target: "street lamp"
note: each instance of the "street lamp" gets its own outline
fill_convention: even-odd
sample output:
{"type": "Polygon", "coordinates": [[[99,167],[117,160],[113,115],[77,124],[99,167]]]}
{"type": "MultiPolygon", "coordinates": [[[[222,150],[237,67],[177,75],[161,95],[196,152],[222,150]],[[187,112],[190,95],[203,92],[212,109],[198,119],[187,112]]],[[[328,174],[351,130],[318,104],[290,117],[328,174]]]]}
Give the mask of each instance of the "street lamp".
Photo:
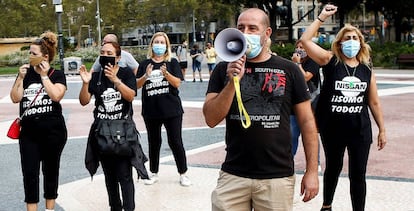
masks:
{"type": "Polygon", "coordinates": [[[101,21],[100,15],[100,11],[99,0],[97,0],[97,10],[96,15],[97,23],[98,39],[98,45],[102,44],[101,43],[101,24],[100,24],[102,20],[101,21]]]}
{"type": "Polygon", "coordinates": [[[201,29],[200,36],[201,40],[203,43],[203,47],[204,49],[205,34],[205,21],[203,20],[201,20],[201,25],[200,23],[201,29]]]}
{"type": "Polygon", "coordinates": [[[91,38],[91,30],[90,25],[81,25],[80,28],[78,35],[78,45],[81,42],[82,38],[82,28],[87,28],[88,30],[88,36],[86,44],[84,41],[84,47],[87,47],[92,43],[91,38]]]}
{"type": "Polygon", "coordinates": [[[362,19],[363,25],[363,30],[365,34],[365,8],[366,10],[365,6],[366,0],[363,0],[363,4],[362,2],[361,4],[363,15],[363,21],[362,19]]]}
{"type": "Polygon", "coordinates": [[[195,12],[193,8],[192,18],[192,22],[193,34],[193,41],[195,44],[197,40],[196,39],[195,21],[195,12]]]}
{"type": "Polygon", "coordinates": [[[58,48],[59,60],[61,68],[62,71],[64,68],[64,61],[63,63],[64,55],[63,41],[62,24],[62,16],[61,18],[63,11],[62,0],[53,0],[53,5],[55,5],[55,11],[57,16],[58,34],[58,48]]]}

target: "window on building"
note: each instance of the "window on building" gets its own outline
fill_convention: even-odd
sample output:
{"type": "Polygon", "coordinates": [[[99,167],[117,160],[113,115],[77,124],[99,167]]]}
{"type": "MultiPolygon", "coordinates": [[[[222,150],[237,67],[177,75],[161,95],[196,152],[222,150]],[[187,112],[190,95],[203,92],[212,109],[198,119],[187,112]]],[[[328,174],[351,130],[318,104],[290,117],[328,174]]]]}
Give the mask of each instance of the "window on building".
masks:
{"type": "Polygon", "coordinates": [[[315,10],[313,10],[313,6],[311,5],[309,6],[308,7],[308,11],[310,11],[310,13],[309,13],[307,18],[309,19],[307,20],[311,22],[315,20],[315,10]]]}
{"type": "Polygon", "coordinates": [[[303,17],[304,13],[305,15],[304,8],[303,6],[298,6],[297,12],[298,16],[297,19],[299,20],[303,17]]]}

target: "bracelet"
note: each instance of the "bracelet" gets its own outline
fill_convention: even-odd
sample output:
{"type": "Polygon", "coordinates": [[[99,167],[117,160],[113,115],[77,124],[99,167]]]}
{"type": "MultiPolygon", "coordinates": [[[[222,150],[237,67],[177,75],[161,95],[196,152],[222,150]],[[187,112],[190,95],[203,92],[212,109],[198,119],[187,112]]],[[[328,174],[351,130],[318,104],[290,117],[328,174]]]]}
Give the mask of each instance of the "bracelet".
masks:
{"type": "Polygon", "coordinates": [[[41,80],[43,81],[44,80],[49,80],[49,77],[47,76],[41,76],[41,80]]]}
{"type": "Polygon", "coordinates": [[[168,77],[169,73],[167,70],[164,75],[165,78],[167,75],[168,77]]]}
{"type": "Polygon", "coordinates": [[[147,80],[149,76],[146,72],[144,75],[145,80],[146,78],[147,80]]]}
{"type": "Polygon", "coordinates": [[[318,20],[323,23],[324,22],[326,22],[320,18],[319,17],[318,15],[317,20],[318,20]]]}
{"type": "Polygon", "coordinates": [[[296,62],[297,65],[301,65],[301,63],[300,62],[296,62]]]}

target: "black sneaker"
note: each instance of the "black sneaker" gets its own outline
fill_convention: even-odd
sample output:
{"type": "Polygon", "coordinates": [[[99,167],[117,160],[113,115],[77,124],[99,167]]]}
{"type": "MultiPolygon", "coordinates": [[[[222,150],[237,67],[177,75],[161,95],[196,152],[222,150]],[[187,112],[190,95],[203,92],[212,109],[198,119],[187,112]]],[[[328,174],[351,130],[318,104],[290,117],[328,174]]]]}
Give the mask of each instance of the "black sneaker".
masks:
{"type": "Polygon", "coordinates": [[[204,82],[203,81],[200,77],[200,82],[204,82]]]}
{"type": "Polygon", "coordinates": [[[195,78],[194,80],[193,78],[193,82],[196,82],[195,78]]]}

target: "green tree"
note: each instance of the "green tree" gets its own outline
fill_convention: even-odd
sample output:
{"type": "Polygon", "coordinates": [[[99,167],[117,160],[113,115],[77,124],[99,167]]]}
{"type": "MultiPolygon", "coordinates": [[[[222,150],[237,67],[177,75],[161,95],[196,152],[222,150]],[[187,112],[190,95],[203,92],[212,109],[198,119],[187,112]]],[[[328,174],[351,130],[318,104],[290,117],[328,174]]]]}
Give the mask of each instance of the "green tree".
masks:
{"type": "Polygon", "coordinates": [[[414,10],[412,9],[414,6],[414,1],[396,0],[391,1],[387,0],[366,0],[366,6],[369,11],[373,11],[377,15],[376,19],[378,23],[377,25],[379,28],[380,23],[379,22],[378,14],[380,13],[384,14],[385,18],[390,24],[390,25],[395,27],[396,42],[401,42],[402,40],[401,34],[411,31],[409,23],[407,29],[404,20],[409,20],[414,18],[414,10]]]}
{"type": "Polygon", "coordinates": [[[52,9],[52,12],[42,7],[43,1],[41,0],[26,1],[24,0],[2,0],[0,3],[0,7],[2,10],[0,17],[0,37],[26,37],[37,36],[43,32],[47,30],[55,30],[54,14],[52,9]]]}
{"type": "MultiPolygon", "coordinates": [[[[222,28],[228,27],[233,19],[234,13],[231,6],[222,3],[218,1],[210,0],[150,0],[141,2],[133,1],[126,1],[125,6],[126,10],[124,19],[126,20],[124,26],[129,27],[144,26],[151,25],[154,29],[157,24],[171,22],[184,22],[187,33],[192,31],[192,19],[193,11],[196,21],[196,28],[200,30],[201,20],[205,21],[205,30],[207,27],[207,23],[212,22],[220,22],[218,31],[222,25],[222,28]]],[[[156,30],[164,30],[158,28],[156,30]]]]}

